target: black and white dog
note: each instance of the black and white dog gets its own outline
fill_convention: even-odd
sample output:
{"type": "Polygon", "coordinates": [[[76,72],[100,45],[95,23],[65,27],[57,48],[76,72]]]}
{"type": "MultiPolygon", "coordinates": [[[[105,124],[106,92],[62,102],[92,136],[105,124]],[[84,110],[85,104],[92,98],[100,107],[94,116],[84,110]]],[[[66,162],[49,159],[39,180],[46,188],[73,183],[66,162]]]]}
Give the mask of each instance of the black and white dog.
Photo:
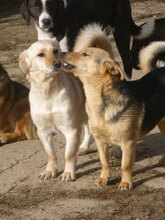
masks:
{"type": "Polygon", "coordinates": [[[131,78],[132,68],[132,64],[130,50],[130,37],[131,35],[137,38],[144,38],[152,32],[154,27],[152,19],[147,22],[148,23],[141,27],[137,26],[132,19],[130,1],[128,0],[61,0],[24,0],[24,1],[21,7],[21,12],[28,25],[30,22],[30,17],[32,17],[36,26],[38,34],[38,40],[47,39],[56,39],[60,44],[62,51],[71,51],[74,45],[75,38],[76,38],[80,30],[83,26],[94,22],[102,24],[104,28],[108,25],[112,26],[113,33],[116,43],[118,49],[121,56],[127,80],[131,78]]]}

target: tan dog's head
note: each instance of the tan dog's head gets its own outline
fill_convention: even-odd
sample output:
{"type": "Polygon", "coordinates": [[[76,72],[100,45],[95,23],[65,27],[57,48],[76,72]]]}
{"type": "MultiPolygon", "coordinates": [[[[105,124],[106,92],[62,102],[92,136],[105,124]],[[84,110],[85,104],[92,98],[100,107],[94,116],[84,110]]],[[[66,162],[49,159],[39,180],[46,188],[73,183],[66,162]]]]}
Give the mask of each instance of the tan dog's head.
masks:
{"type": "Polygon", "coordinates": [[[68,72],[72,72],[77,76],[83,81],[83,79],[92,78],[101,78],[107,75],[108,75],[111,81],[122,80],[124,79],[124,73],[116,62],[110,58],[109,54],[105,51],[101,49],[97,48],[87,48],[79,52],[73,53],[75,52],[61,53],[62,61],[63,59],[63,64],[62,66],[64,70],[68,72]]]}
{"type": "Polygon", "coordinates": [[[50,75],[59,73],[61,69],[61,63],[59,58],[60,54],[60,48],[58,43],[50,40],[41,40],[43,41],[38,41],[34,43],[26,50],[21,53],[19,57],[19,65],[24,77],[31,78],[32,77],[38,78],[42,78],[50,75]]]}

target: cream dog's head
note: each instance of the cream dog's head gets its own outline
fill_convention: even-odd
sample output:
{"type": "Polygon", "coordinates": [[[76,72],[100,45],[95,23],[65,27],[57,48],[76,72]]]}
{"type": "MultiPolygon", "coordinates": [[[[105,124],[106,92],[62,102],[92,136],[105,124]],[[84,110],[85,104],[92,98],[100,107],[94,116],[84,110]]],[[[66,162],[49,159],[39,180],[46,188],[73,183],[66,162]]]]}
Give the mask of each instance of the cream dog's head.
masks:
{"type": "Polygon", "coordinates": [[[93,78],[94,81],[96,78],[105,77],[103,76],[108,75],[111,81],[122,80],[124,79],[124,74],[120,67],[115,61],[110,58],[109,53],[108,53],[104,50],[97,48],[87,48],[79,52],[73,53],[75,52],[61,53],[62,60],[63,62],[62,66],[64,70],[68,72],[72,72],[77,76],[83,81],[83,79],[92,78],[93,78]]]}
{"type": "Polygon", "coordinates": [[[61,69],[60,54],[60,48],[58,42],[56,42],[49,40],[41,40],[43,41],[38,41],[34,43],[26,50],[21,53],[19,57],[19,65],[22,72],[24,76],[30,80],[32,78],[42,78],[51,76],[59,73],[61,69]]]}

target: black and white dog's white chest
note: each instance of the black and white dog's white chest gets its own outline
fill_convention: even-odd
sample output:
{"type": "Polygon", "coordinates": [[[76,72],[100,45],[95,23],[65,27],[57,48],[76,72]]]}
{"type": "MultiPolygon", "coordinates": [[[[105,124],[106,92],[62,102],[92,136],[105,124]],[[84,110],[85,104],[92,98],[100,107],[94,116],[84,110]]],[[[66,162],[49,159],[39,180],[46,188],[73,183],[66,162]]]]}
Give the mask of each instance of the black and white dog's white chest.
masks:
{"type": "Polygon", "coordinates": [[[60,0],[25,0],[21,8],[21,12],[27,23],[28,25],[30,22],[30,17],[32,17],[36,27],[38,35],[38,40],[43,40],[47,39],[52,40],[57,40],[58,42],[62,41],[61,45],[66,51],[66,46],[64,43],[66,40],[65,35],[66,31],[64,11],[64,6],[68,5],[66,0],[64,2],[60,0]]]}

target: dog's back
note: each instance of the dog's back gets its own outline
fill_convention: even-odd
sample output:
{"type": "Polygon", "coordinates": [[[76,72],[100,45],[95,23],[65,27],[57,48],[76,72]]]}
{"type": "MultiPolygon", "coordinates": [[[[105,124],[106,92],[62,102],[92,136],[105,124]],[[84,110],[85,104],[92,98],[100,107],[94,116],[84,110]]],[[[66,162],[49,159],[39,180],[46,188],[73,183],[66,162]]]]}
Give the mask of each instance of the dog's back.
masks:
{"type": "Polygon", "coordinates": [[[153,127],[155,123],[158,123],[161,118],[165,115],[165,102],[163,101],[165,97],[165,41],[156,41],[147,46],[142,49],[139,56],[140,66],[144,74],[148,74],[147,75],[139,80],[139,86],[141,87],[137,87],[137,94],[141,96],[144,101],[145,105],[145,111],[143,127],[146,127],[145,124],[147,124],[147,127],[153,127]]]}
{"type": "Polygon", "coordinates": [[[12,82],[8,76],[7,72],[6,71],[0,63],[0,130],[3,130],[6,124],[6,116],[8,112],[12,106],[15,98],[15,93],[14,86],[12,82]]]}
{"type": "MultiPolygon", "coordinates": [[[[147,37],[143,39],[135,39],[134,37],[133,42],[131,52],[133,63],[133,67],[137,69],[139,69],[139,54],[142,48],[147,46],[148,45],[152,42],[157,41],[165,41],[165,18],[160,18],[162,19],[156,19],[155,22],[155,28],[153,30],[152,34],[147,37]]],[[[142,26],[145,24],[140,25],[142,26]]]]}
{"type": "Polygon", "coordinates": [[[11,80],[9,77],[7,72],[1,64],[0,65],[0,94],[2,97],[5,93],[7,95],[9,92],[10,96],[10,100],[12,95],[13,97],[12,101],[13,100],[17,101],[27,96],[29,92],[29,89],[27,88],[23,85],[17,82],[11,80]]]}
{"type": "Polygon", "coordinates": [[[0,63],[0,132],[1,130],[0,139],[0,143],[6,143],[27,139],[36,139],[37,136],[35,127],[32,122],[30,114],[30,108],[28,99],[29,89],[27,88],[23,85],[10,79],[6,71],[0,63]]]}

